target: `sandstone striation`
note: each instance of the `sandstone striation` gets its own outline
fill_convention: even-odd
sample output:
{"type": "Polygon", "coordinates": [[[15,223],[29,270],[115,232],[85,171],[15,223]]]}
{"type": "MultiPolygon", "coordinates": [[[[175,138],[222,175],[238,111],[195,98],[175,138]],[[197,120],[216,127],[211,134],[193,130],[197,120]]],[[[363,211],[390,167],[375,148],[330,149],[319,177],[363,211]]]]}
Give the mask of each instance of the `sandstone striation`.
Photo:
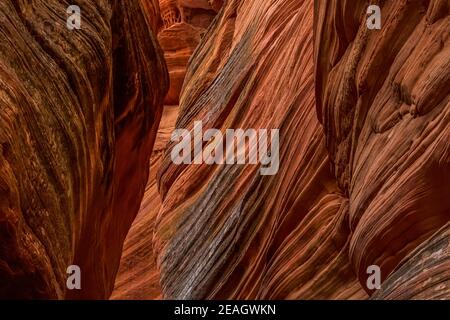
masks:
{"type": "Polygon", "coordinates": [[[58,1],[19,1],[8,0],[0,2],[0,146],[0,297],[15,298],[107,298],[112,291],[124,238],[138,210],[147,179],[148,161],[153,145],[162,110],[162,100],[167,90],[167,71],[159,47],[152,34],[152,21],[159,18],[157,2],[128,1],[126,5],[121,1],[89,0],[78,1],[84,19],[80,30],[70,30],[66,27],[67,5],[58,1]],[[66,292],[66,268],[73,264],[79,265],[82,272],[82,290],[66,292]]]}
{"type": "Polygon", "coordinates": [[[170,76],[170,89],[165,99],[164,113],[161,120],[154,150],[150,162],[150,173],[143,201],[138,215],[129,232],[123,248],[120,268],[117,275],[115,288],[112,297],[114,299],[154,299],[163,297],[159,282],[159,272],[156,266],[156,257],[154,253],[152,236],[156,218],[162,203],[158,190],[156,180],[156,174],[160,166],[164,150],[174,128],[178,113],[179,96],[181,91],[189,59],[199,43],[203,34],[215,15],[222,5],[221,1],[164,1],[160,1],[162,19],[163,23],[160,29],[158,38],[163,49],[170,76]]]}
{"type": "Polygon", "coordinates": [[[447,1],[438,0],[426,1],[379,1],[382,11],[382,30],[370,30],[365,26],[366,1],[337,1],[316,2],[315,43],[317,113],[324,127],[327,147],[338,184],[349,200],[349,222],[352,234],[349,251],[351,262],[361,282],[365,283],[367,266],[376,265],[381,267],[383,280],[395,269],[404,258],[450,220],[450,147],[450,8],[447,1]]]}
{"type": "Polygon", "coordinates": [[[309,299],[364,298],[373,293],[366,285],[368,266],[380,266],[385,287],[373,298],[432,298],[449,297],[448,244],[445,240],[445,230],[431,237],[450,220],[449,149],[450,76],[449,61],[449,9],[447,1],[413,2],[407,1],[381,2],[383,22],[382,30],[369,30],[366,25],[367,1],[315,1],[314,10],[312,1],[274,1],[228,1],[191,60],[181,96],[177,128],[193,129],[194,121],[202,120],[204,127],[225,130],[229,128],[281,128],[280,169],[275,177],[260,176],[257,166],[174,165],[169,156],[175,143],[170,143],[159,174],[160,192],[164,200],[157,221],[154,238],[164,296],[170,298],[264,298],[309,299]],[[438,267],[426,268],[432,261],[420,252],[429,252],[437,258],[438,267]],[[422,273],[412,266],[419,262],[422,273]],[[427,289],[418,280],[431,285],[427,289]],[[405,295],[408,286],[414,287],[405,295]]]}
{"type": "MultiPolygon", "coordinates": [[[[372,0],[381,8],[381,29],[367,27],[367,0],[79,0],[84,19],[80,31],[66,28],[66,5],[62,2],[2,0],[0,10],[0,298],[81,299],[450,299],[450,37],[450,4],[449,0],[399,1],[372,0]],[[262,175],[262,164],[207,164],[204,160],[177,164],[171,154],[179,145],[170,138],[174,129],[187,129],[195,141],[187,146],[191,155],[220,145],[234,152],[234,145],[223,142],[229,129],[279,130],[279,145],[272,139],[267,157],[280,160],[274,174],[262,175]],[[81,267],[82,290],[66,289],[67,267],[74,264],[81,267]],[[380,267],[381,285],[378,291],[367,285],[371,267],[380,267]],[[221,141],[209,140],[202,135],[207,129],[216,129],[221,141]],[[202,123],[203,132],[196,130],[196,123],[202,123]]],[[[248,154],[265,143],[260,135],[254,144],[249,137],[242,145],[248,154]]]]}
{"type": "Polygon", "coordinates": [[[439,230],[431,237],[422,243],[407,256],[403,260],[396,268],[389,277],[385,280],[381,289],[372,295],[371,299],[395,299],[399,300],[414,299],[426,300],[429,299],[443,299],[448,300],[450,295],[450,223],[447,223],[444,227],[439,230]]]}
{"type": "Polygon", "coordinates": [[[115,287],[111,297],[113,299],[162,299],[162,293],[159,282],[159,272],[156,266],[156,256],[153,249],[153,235],[155,220],[161,206],[162,201],[158,191],[156,180],[156,174],[161,164],[162,157],[167,143],[174,128],[178,113],[178,106],[165,106],[164,110],[150,162],[150,173],[144,195],[139,212],[130,229],[123,247],[121,260],[115,283],[115,287]]]}
{"type": "Polygon", "coordinates": [[[161,272],[161,283],[164,296],[170,298],[219,298],[223,299],[280,298],[361,298],[366,296],[350,267],[348,253],[350,241],[348,225],[348,201],[340,191],[330,170],[323,131],[316,115],[314,92],[313,38],[313,1],[279,1],[227,1],[191,60],[181,97],[177,128],[192,128],[194,120],[202,120],[205,128],[219,128],[222,132],[229,128],[281,128],[279,173],[274,176],[261,176],[257,165],[198,165],[176,166],[171,162],[170,153],[173,143],[169,144],[159,175],[160,192],[164,200],[155,229],[155,247],[161,272]]]}

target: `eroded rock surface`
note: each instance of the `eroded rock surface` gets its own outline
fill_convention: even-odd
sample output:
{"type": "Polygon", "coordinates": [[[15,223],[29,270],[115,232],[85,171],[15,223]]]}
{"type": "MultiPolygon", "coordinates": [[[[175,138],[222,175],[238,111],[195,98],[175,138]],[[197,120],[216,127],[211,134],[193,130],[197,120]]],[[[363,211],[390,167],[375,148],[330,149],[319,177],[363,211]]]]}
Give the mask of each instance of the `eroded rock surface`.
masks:
{"type": "Polygon", "coordinates": [[[341,189],[349,198],[349,221],[352,234],[349,253],[352,265],[364,284],[367,266],[376,265],[381,267],[383,280],[393,271],[404,258],[450,220],[450,147],[450,8],[447,1],[381,1],[382,30],[370,30],[365,26],[366,1],[339,1],[316,2],[316,39],[315,43],[317,110],[326,134],[326,142],[336,178],[341,189]]]}
{"type": "Polygon", "coordinates": [[[220,9],[221,4],[217,1],[197,0],[160,0],[161,14],[163,24],[158,33],[158,39],[164,52],[165,59],[169,70],[170,78],[170,88],[165,100],[165,104],[170,105],[179,105],[179,97],[185,76],[186,72],[186,67],[191,56],[198,45],[203,35],[216,14],[216,10],[220,9]]]}
{"type": "MultiPolygon", "coordinates": [[[[108,298],[121,299],[368,299],[450,299],[449,225],[450,221],[450,3],[446,0],[406,1],[372,1],[381,7],[382,29],[369,31],[366,24],[368,2],[364,0],[146,0],[79,0],[84,16],[82,30],[71,31],[66,28],[66,7],[59,2],[3,0],[0,4],[0,241],[0,298],[108,298]],[[168,142],[173,128],[193,130],[195,121],[202,121],[203,130],[214,128],[223,133],[228,129],[280,129],[279,168],[275,175],[260,175],[261,164],[225,165],[192,164],[175,165],[170,156],[176,142],[168,142]],[[66,291],[66,268],[75,263],[82,269],[82,291],[66,291]],[[367,268],[375,265],[381,267],[382,288],[374,292],[367,287],[367,268]]],[[[203,140],[203,148],[212,144],[203,140]]]]}
{"type": "Polygon", "coordinates": [[[421,289],[412,289],[409,298],[448,297],[448,275],[443,271],[450,261],[445,246],[428,250],[440,258],[438,271],[425,269],[419,278],[432,286],[420,286],[413,278],[418,271],[399,268],[403,260],[407,267],[423,258],[417,256],[417,248],[434,242],[432,236],[450,220],[449,149],[450,82],[449,9],[447,1],[381,1],[383,22],[381,30],[369,30],[366,25],[367,1],[316,1],[314,10],[312,1],[228,1],[191,61],[182,93],[177,128],[193,129],[194,120],[203,120],[203,129],[218,128],[223,132],[228,128],[281,128],[280,169],[276,176],[260,176],[257,166],[174,165],[169,156],[174,144],[169,144],[160,172],[160,192],[164,200],[157,222],[154,239],[157,252],[163,293],[170,298],[364,298],[373,293],[366,285],[368,267],[375,264],[381,268],[382,280],[388,278],[385,297],[403,297],[396,287],[396,280],[421,289]]]}
{"type": "Polygon", "coordinates": [[[123,240],[138,210],[147,179],[148,163],[162,110],[162,101],[167,90],[167,71],[159,48],[152,34],[152,20],[159,16],[157,2],[126,1],[84,0],[78,2],[84,18],[80,30],[69,30],[66,26],[67,6],[61,1],[22,1],[5,0],[0,2],[0,146],[0,296],[10,298],[107,298],[112,290],[120,256],[123,240]],[[73,264],[80,265],[82,274],[82,290],[66,292],[66,268],[73,264]]]}
{"type": "Polygon", "coordinates": [[[448,300],[450,295],[450,223],[447,223],[444,227],[439,230],[431,237],[422,243],[407,256],[404,259],[396,268],[392,274],[384,281],[382,288],[370,297],[373,299],[395,299],[399,300],[414,299],[426,300],[431,299],[441,299],[448,300]]]}
{"type": "Polygon", "coordinates": [[[162,291],[159,283],[160,275],[156,265],[156,257],[153,247],[153,234],[156,218],[161,206],[162,201],[158,191],[156,180],[156,175],[160,166],[164,151],[175,125],[178,114],[178,106],[165,106],[152,155],[150,161],[150,172],[142,203],[137,216],[127,236],[124,244],[120,266],[116,279],[112,299],[162,299],[162,291]]]}
{"type": "Polygon", "coordinates": [[[112,297],[114,299],[155,299],[163,297],[159,282],[159,272],[156,266],[156,256],[153,249],[153,235],[154,225],[162,203],[161,197],[158,190],[156,179],[156,175],[161,165],[162,157],[175,125],[179,111],[179,97],[184,80],[189,59],[200,42],[203,35],[222,4],[220,1],[168,1],[160,0],[162,25],[160,25],[158,38],[162,47],[168,67],[170,78],[170,89],[165,99],[164,113],[161,120],[155,146],[150,163],[150,174],[141,208],[128,234],[127,239],[124,244],[120,268],[117,275],[115,288],[112,297]]]}
{"type": "Polygon", "coordinates": [[[260,176],[258,165],[197,165],[175,166],[170,159],[170,151],[174,144],[170,144],[160,172],[160,190],[164,200],[158,219],[155,232],[155,245],[158,253],[162,288],[166,298],[357,298],[366,296],[350,267],[348,256],[349,237],[348,220],[348,201],[341,193],[330,170],[323,131],[316,115],[314,93],[313,40],[313,1],[268,1],[228,1],[191,60],[181,98],[177,128],[192,129],[194,120],[202,120],[204,129],[217,128],[223,132],[228,128],[281,129],[280,154],[280,169],[276,176],[260,176]]]}

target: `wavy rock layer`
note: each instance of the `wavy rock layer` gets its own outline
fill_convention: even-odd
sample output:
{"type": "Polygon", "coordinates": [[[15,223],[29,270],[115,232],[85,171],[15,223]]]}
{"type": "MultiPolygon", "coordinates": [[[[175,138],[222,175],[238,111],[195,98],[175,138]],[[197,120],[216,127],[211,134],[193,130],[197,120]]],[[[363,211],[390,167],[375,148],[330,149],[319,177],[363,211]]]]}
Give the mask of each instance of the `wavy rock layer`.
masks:
{"type": "Polygon", "coordinates": [[[152,238],[155,221],[162,203],[158,190],[156,180],[156,175],[161,165],[163,153],[173,131],[178,114],[179,97],[186,73],[186,67],[190,58],[200,41],[208,26],[222,5],[220,1],[167,1],[160,0],[160,4],[162,15],[162,24],[158,36],[168,67],[170,78],[170,88],[165,99],[165,103],[173,103],[177,105],[166,105],[156,140],[156,144],[150,161],[150,174],[141,208],[129,232],[123,248],[120,268],[116,280],[115,288],[112,295],[112,299],[155,299],[163,297],[159,282],[159,271],[157,270],[152,238]]]}
{"type": "Polygon", "coordinates": [[[181,98],[177,128],[192,128],[195,120],[203,120],[203,129],[218,128],[223,132],[228,128],[281,129],[280,170],[276,176],[260,176],[258,165],[198,165],[176,166],[171,162],[170,152],[174,145],[170,143],[160,171],[160,190],[164,200],[155,228],[155,243],[161,275],[161,285],[166,298],[359,298],[366,297],[349,265],[348,250],[350,242],[348,224],[348,202],[339,190],[329,167],[323,132],[315,113],[312,31],[313,17],[313,1],[267,1],[228,1],[220,13],[191,60],[181,98]]]}
{"type": "MultiPolygon", "coordinates": [[[[379,1],[382,11],[382,30],[368,30],[365,23],[366,1],[338,1],[316,2],[316,46],[317,112],[325,128],[327,146],[339,186],[349,198],[349,221],[352,234],[349,250],[351,262],[363,284],[367,276],[366,270],[369,265],[380,265],[383,280],[395,269],[404,258],[450,220],[450,102],[450,8],[448,2],[443,0],[421,1],[379,1]]],[[[433,271],[424,271],[424,278],[433,276],[433,271]]],[[[419,297],[428,297],[422,292],[419,297]]]]}
{"type": "MultiPolygon", "coordinates": [[[[450,231],[450,4],[448,0],[372,1],[382,7],[382,30],[369,30],[366,25],[368,3],[364,0],[160,0],[80,0],[83,29],[70,31],[66,28],[67,2],[6,0],[0,1],[0,260],[0,298],[109,298],[124,250],[112,298],[309,299],[450,299],[450,231]],[[166,143],[174,126],[195,133],[194,122],[201,120],[206,129],[280,129],[280,166],[276,175],[261,176],[261,165],[175,165],[170,158],[175,142],[166,143]],[[66,291],[66,268],[74,263],[81,267],[82,291],[66,291]],[[380,265],[383,285],[376,293],[366,288],[368,266],[380,265]],[[164,98],[167,107],[160,125],[164,98]]],[[[190,145],[194,155],[198,146],[190,145]]]]}
{"type": "Polygon", "coordinates": [[[82,29],[70,31],[66,26],[66,3],[58,1],[17,1],[7,0],[0,3],[1,30],[0,35],[0,191],[0,297],[17,298],[107,298],[112,290],[124,237],[137,212],[147,179],[148,162],[162,110],[162,101],[167,89],[167,73],[159,48],[152,35],[151,15],[158,11],[157,3],[147,1],[143,7],[139,1],[99,1],[83,0],[77,2],[82,11],[82,29]],[[66,267],[74,263],[81,267],[82,290],[66,292],[66,267]]]}
{"type": "Polygon", "coordinates": [[[193,165],[175,166],[169,157],[175,143],[170,143],[159,174],[160,192],[164,200],[157,220],[154,239],[164,296],[170,298],[307,298],[364,298],[373,293],[366,286],[367,266],[380,265],[383,281],[390,276],[378,297],[401,297],[404,286],[411,285],[410,298],[448,297],[448,276],[445,272],[449,259],[445,240],[445,230],[431,237],[450,220],[449,149],[450,76],[449,9],[447,1],[381,1],[383,24],[381,30],[369,30],[366,25],[367,1],[316,1],[314,9],[312,1],[249,1],[228,1],[191,60],[182,93],[177,127],[192,130],[194,121],[203,120],[203,129],[218,128],[224,133],[227,128],[281,128],[280,169],[276,176],[260,176],[255,165],[223,166],[193,165]],[[412,266],[413,262],[425,260],[422,251],[431,252],[439,258],[437,268],[425,268],[421,277],[412,266]],[[417,284],[420,279],[426,280],[429,286],[417,284]]]}
{"type": "Polygon", "coordinates": [[[422,300],[431,299],[443,299],[448,300],[450,296],[450,223],[448,223],[429,239],[421,244],[412,252],[398,265],[396,269],[384,282],[382,288],[370,297],[373,299],[395,299],[399,300],[412,299],[418,299],[422,300]]]}

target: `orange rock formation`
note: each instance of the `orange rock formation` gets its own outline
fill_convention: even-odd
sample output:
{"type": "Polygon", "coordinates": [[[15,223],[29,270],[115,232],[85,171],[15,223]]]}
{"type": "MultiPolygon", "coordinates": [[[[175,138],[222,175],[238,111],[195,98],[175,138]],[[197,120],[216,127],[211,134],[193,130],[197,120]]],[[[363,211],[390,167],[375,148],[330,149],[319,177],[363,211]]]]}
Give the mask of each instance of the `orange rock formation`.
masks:
{"type": "MultiPolygon", "coordinates": [[[[158,34],[158,39],[164,52],[166,62],[169,70],[170,78],[170,88],[165,100],[165,104],[170,105],[179,105],[179,97],[185,76],[186,72],[186,67],[191,56],[198,45],[204,33],[214,17],[216,13],[207,0],[160,0],[161,15],[163,21],[163,25],[158,34]]],[[[214,1],[214,8],[217,9],[218,3],[214,1]]]]}
{"type": "MultiPolygon", "coordinates": [[[[413,1],[382,2],[383,27],[379,32],[367,29],[361,21],[367,9],[363,1],[337,1],[317,2],[316,11],[316,40],[315,44],[317,113],[325,129],[327,147],[338,184],[349,199],[349,222],[352,234],[349,251],[350,260],[362,284],[367,277],[366,270],[369,265],[380,265],[383,280],[397,267],[400,261],[450,220],[450,155],[449,151],[450,125],[450,8],[447,1],[435,0],[427,2],[413,1]]],[[[444,278],[445,288],[449,292],[449,279],[444,278]]],[[[433,298],[433,287],[428,289],[429,298],[433,298]]],[[[449,266],[448,256],[445,263],[449,266]]]]}
{"type": "Polygon", "coordinates": [[[167,90],[167,72],[160,49],[152,34],[150,21],[159,16],[157,7],[147,0],[145,8],[139,1],[124,1],[87,0],[78,1],[84,15],[91,18],[83,20],[82,30],[69,30],[66,26],[66,5],[59,1],[44,1],[22,2],[7,0],[0,3],[1,30],[0,37],[0,297],[13,298],[107,298],[111,294],[125,236],[139,208],[147,179],[148,163],[162,111],[162,101],[167,90]],[[66,269],[73,264],[79,265],[82,271],[82,290],[66,292],[66,269]]]}
{"type": "Polygon", "coordinates": [[[166,1],[161,0],[160,5],[162,18],[164,22],[160,29],[158,38],[164,51],[165,58],[167,63],[170,77],[170,89],[165,100],[164,114],[161,120],[160,126],[156,140],[157,144],[154,149],[150,163],[150,174],[140,212],[131,228],[123,249],[121,265],[116,280],[116,286],[111,298],[118,299],[153,299],[162,297],[162,292],[159,283],[159,272],[156,267],[156,257],[153,250],[152,237],[154,224],[162,202],[157,187],[156,174],[161,164],[162,157],[178,116],[178,109],[179,98],[186,72],[186,68],[190,57],[198,45],[204,32],[215,15],[214,10],[220,9],[221,2],[211,2],[211,6],[205,1],[166,1]],[[173,17],[180,17],[174,20],[173,17]]]}
{"type": "Polygon", "coordinates": [[[67,9],[60,2],[4,0],[0,2],[0,238],[0,298],[181,299],[450,299],[450,16],[450,3],[446,0],[408,1],[371,1],[381,8],[382,25],[379,30],[367,28],[367,0],[127,0],[78,0],[85,16],[81,30],[68,30],[64,19],[67,9]],[[170,155],[177,142],[169,141],[174,128],[192,130],[195,121],[202,121],[203,129],[280,129],[280,166],[276,175],[260,175],[260,165],[174,164],[170,155]],[[82,269],[82,290],[66,290],[66,268],[75,263],[82,269]],[[381,288],[375,291],[367,286],[368,268],[375,266],[381,268],[381,288]]]}
{"type": "Polygon", "coordinates": [[[160,172],[160,192],[164,200],[156,225],[154,241],[157,252],[163,293],[170,298],[260,298],[265,299],[364,298],[374,293],[366,287],[367,267],[378,264],[388,287],[373,297],[449,297],[448,241],[433,248],[434,239],[445,235],[434,234],[450,220],[449,149],[449,10],[446,1],[416,2],[382,2],[383,29],[379,31],[366,29],[366,1],[317,1],[314,10],[312,1],[228,1],[191,61],[181,98],[181,111],[176,127],[192,129],[194,121],[200,120],[209,128],[281,128],[280,172],[275,177],[260,177],[256,166],[174,165],[169,156],[174,144],[169,144],[160,172]],[[412,264],[406,258],[420,262],[423,256],[411,252],[421,244],[438,258],[439,267],[419,275],[424,282],[406,295],[404,286],[415,284],[409,276],[418,277],[418,269],[398,274],[412,264]],[[401,283],[403,289],[394,288],[401,283]]]}

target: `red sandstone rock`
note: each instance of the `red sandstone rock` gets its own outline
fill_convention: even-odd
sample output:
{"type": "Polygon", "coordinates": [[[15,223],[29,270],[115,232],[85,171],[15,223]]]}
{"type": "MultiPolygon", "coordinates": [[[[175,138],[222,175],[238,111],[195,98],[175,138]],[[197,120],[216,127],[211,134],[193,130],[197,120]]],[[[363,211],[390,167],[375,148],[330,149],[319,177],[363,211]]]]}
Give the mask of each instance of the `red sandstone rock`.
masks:
{"type": "MultiPolygon", "coordinates": [[[[157,144],[153,152],[150,163],[150,175],[139,213],[130,230],[123,250],[120,269],[117,275],[115,289],[112,296],[113,299],[154,299],[163,297],[159,284],[159,272],[156,267],[156,257],[153,250],[153,241],[152,235],[155,221],[161,205],[161,201],[156,182],[156,174],[161,164],[162,156],[175,124],[178,114],[178,105],[169,105],[164,108],[164,115],[162,119],[156,140],[157,144]]],[[[189,59],[200,41],[202,34],[215,15],[206,1],[185,1],[174,2],[161,1],[160,5],[166,20],[158,37],[164,52],[169,71],[171,84],[165,102],[178,104],[179,96],[183,83],[189,59]],[[168,21],[167,16],[171,17],[179,15],[180,9],[185,20],[180,22],[168,21]],[[171,9],[173,14],[169,14],[171,9]]],[[[219,9],[220,4],[215,1],[215,8],[219,9]]]]}
{"type": "Polygon", "coordinates": [[[205,128],[281,128],[281,167],[277,176],[259,176],[259,167],[254,165],[216,166],[199,165],[177,166],[170,161],[170,143],[160,173],[160,188],[164,201],[156,224],[155,241],[161,273],[161,285],[166,298],[288,298],[357,298],[365,295],[350,267],[348,256],[349,235],[348,220],[348,201],[341,195],[329,168],[322,127],[316,118],[313,75],[312,1],[262,1],[228,1],[193,57],[189,66],[180,104],[181,113],[177,123],[177,128],[192,128],[194,120],[202,120],[205,128]]]}
{"type": "Polygon", "coordinates": [[[162,202],[158,190],[156,182],[156,174],[160,166],[164,150],[173,130],[178,113],[178,106],[165,106],[164,111],[156,139],[156,143],[150,161],[150,174],[144,196],[139,213],[134,221],[124,244],[120,266],[116,279],[114,290],[111,299],[158,299],[162,298],[162,292],[159,283],[159,272],[156,266],[156,256],[153,249],[153,234],[154,224],[162,202]]]}
{"type": "Polygon", "coordinates": [[[363,298],[366,292],[367,266],[380,265],[383,281],[395,270],[377,297],[448,297],[449,276],[445,272],[449,259],[446,244],[441,249],[429,248],[440,260],[436,270],[427,270],[417,277],[418,270],[397,269],[401,263],[410,267],[421,258],[411,252],[420,245],[427,248],[430,236],[450,220],[449,141],[449,9],[445,1],[418,2],[396,1],[383,5],[383,28],[379,31],[367,30],[365,16],[367,5],[365,1],[317,1],[315,8],[315,91],[312,79],[312,2],[272,1],[263,3],[228,1],[215,24],[200,45],[189,66],[180,104],[181,112],[176,127],[192,129],[194,121],[201,120],[207,128],[281,128],[281,169],[276,177],[259,177],[257,168],[249,166],[174,165],[168,157],[174,144],[169,144],[160,174],[160,189],[164,202],[157,221],[155,239],[163,292],[167,298],[363,298]],[[412,289],[410,295],[402,294],[409,285],[422,288],[417,279],[433,284],[434,290],[412,289]],[[324,132],[316,120],[316,115],[322,124],[324,132]],[[354,269],[360,281],[355,281],[354,269]]]}
{"type": "Polygon", "coordinates": [[[170,105],[175,105],[179,103],[179,97],[180,93],[186,73],[186,69],[189,59],[199,43],[203,35],[217,12],[213,11],[219,9],[221,4],[216,2],[211,6],[207,0],[160,0],[161,14],[163,22],[163,26],[158,35],[158,39],[164,52],[170,76],[170,88],[165,100],[165,104],[170,105]]]}
{"type": "Polygon", "coordinates": [[[373,299],[395,299],[399,300],[414,299],[426,300],[427,299],[449,299],[450,293],[450,223],[447,223],[444,227],[439,230],[431,237],[425,241],[416,248],[399,264],[391,275],[384,282],[382,288],[370,297],[373,299]]]}
{"type": "Polygon", "coordinates": [[[382,299],[450,299],[449,223],[450,219],[449,149],[450,91],[450,4],[444,0],[416,1],[378,1],[382,8],[382,30],[368,30],[365,23],[367,2],[360,0],[310,0],[204,0],[98,1],[84,0],[79,4],[90,18],[82,32],[70,33],[65,27],[63,6],[36,1],[31,4],[7,0],[0,3],[0,113],[0,298],[108,298],[112,290],[122,254],[112,299],[200,298],[241,299],[382,299]],[[204,129],[217,128],[223,132],[229,128],[280,129],[280,169],[275,176],[260,176],[259,165],[175,165],[169,157],[175,143],[168,141],[176,119],[176,127],[192,129],[195,121],[202,120],[204,129]],[[65,292],[66,267],[73,263],[82,266],[82,291],[65,292]],[[383,283],[377,292],[366,289],[367,266],[380,265],[383,283]],[[154,36],[157,32],[169,70],[171,86],[167,95],[167,69],[154,36]],[[167,106],[159,125],[164,95],[167,106]],[[217,11],[219,16],[206,31],[217,11]]]}
{"type": "Polygon", "coordinates": [[[336,178],[342,190],[349,198],[349,220],[352,233],[349,251],[353,268],[358,272],[361,283],[365,283],[367,266],[380,265],[384,280],[408,254],[450,220],[450,147],[450,9],[447,1],[435,0],[427,2],[415,1],[382,2],[382,30],[369,30],[365,25],[366,1],[316,1],[316,82],[317,111],[325,130],[327,145],[336,178]]]}
{"type": "Polygon", "coordinates": [[[224,1],[225,0],[208,0],[209,4],[210,4],[211,8],[217,12],[222,8],[224,1]]]}
{"type": "MultiPolygon", "coordinates": [[[[121,252],[122,242],[137,212],[147,179],[148,161],[155,137],[167,84],[166,68],[157,44],[153,39],[150,22],[155,11],[144,11],[139,1],[130,1],[125,5],[120,1],[94,1],[88,0],[78,1],[85,19],[81,30],[71,31],[65,26],[66,6],[61,2],[35,1],[31,3],[8,0],[0,2],[1,30],[0,39],[0,297],[13,298],[64,298],[107,298],[112,290],[121,252]],[[66,268],[72,264],[80,265],[82,273],[82,290],[66,292],[66,268]]],[[[146,8],[151,8],[151,2],[146,2],[146,8]]]]}

